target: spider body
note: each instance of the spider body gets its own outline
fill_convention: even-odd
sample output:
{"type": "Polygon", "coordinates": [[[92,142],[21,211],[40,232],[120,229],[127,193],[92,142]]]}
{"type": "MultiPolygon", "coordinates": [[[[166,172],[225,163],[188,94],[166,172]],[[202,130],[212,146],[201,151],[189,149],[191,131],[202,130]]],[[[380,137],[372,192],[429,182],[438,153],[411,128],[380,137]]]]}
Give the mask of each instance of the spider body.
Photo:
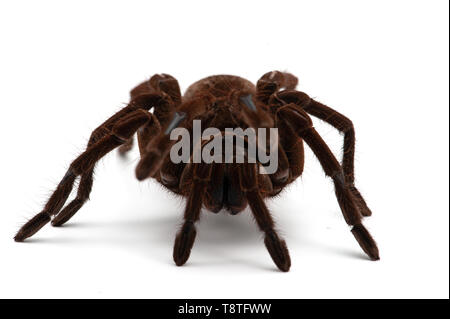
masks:
{"type": "MultiPolygon", "coordinates": [[[[214,213],[226,208],[231,214],[237,214],[248,206],[265,237],[264,242],[273,260],[280,270],[288,271],[291,263],[286,244],[278,235],[270,213],[263,199],[273,197],[302,174],[304,162],[304,142],[313,150],[325,172],[334,182],[336,196],[346,222],[352,227],[351,231],[362,248],[373,261],[379,259],[377,245],[362,223],[362,217],[372,215],[363,198],[354,185],[353,161],[355,136],[352,122],[343,115],[295,90],[297,78],[291,74],[274,71],[263,75],[256,84],[237,76],[225,75],[210,76],[191,85],[182,96],[176,79],[167,74],[155,75],[132,90],[129,104],[93,131],[85,152],[75,159],[42,211],[22,227],[15,237],[15,241],[22,241],[33,234],[50,221],[53,226],[60,226],[69,220],[83,205],[89,197],[93,182],[93,172],[97,161],[117,146],[122,155],[132,148],[133,134],[137,134],[141,158],[136,168],[136,176],[139,181],[152,177],[169,190],[186,198],[183,225],[177,235],[172,256],[177,265],[182,265],[188,260],[196,235],[195,223],[199,220],[202,207],[214,213]],[[211,138],[201,139],[199,143],[195,143],[195,121],[201,121],[203,128],[217,128],[216,137],[227,137],[227,129],[233,128],[248,129],[274,128],[278,130],[276,154],[277,158],[277,169],[268,174],[263,174],[259,156],[250,161],[250,152],[255,141],[243,137],[245,161],[218,162],[196,161],[194,153],[201,153],[212,144],[211,138]],[[344,134],[344,156],[341,164],[314,128],[309,114],[327,122],[344,134]],[[175,142],[170,136],[176,128],[185,130],[190,136],[189,150],[190,160],[186,162],[174,162],[171,151],[175,142]],[[76,197],[64,207],[77,177],[81,178],[76,197]]],[[[265,137],[262,144],[271,144],[270,138],[265,137]]]]}

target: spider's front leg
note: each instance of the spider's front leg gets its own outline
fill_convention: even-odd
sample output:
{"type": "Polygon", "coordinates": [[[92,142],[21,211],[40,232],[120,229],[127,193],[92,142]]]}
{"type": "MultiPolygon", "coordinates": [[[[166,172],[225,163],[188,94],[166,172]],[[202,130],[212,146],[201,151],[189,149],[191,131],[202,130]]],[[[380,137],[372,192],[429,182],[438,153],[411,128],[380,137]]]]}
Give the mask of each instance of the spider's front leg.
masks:
{"type": "Polygon", "coordinates": [[[277,117],[293,130],[301,138],[307,143],[317,157],[327,176],[331,177],[334,183],[336,196],[342,212],[347,224],[352,227],[351,231],[359,244],[366,254],[373,260],[379,260],[379,252],[376,244],[374,240],[362,223],[362,216],[355,197],[345,179],[345,175],[343,170],[339,163],[327,145],[313,127],[312,122],[306,112],[291,104],[280,107],[277,111],[277,117]]]}
{"type": "Polygon", "coordinates": [[[289,253],[285,241],[279,237],[275,229],[274,222],[261,194],[259,188],[258,182],[257,165],[250,163],[245,163],[241,164],[236,164],[232,170],[232,178],[236,178],[239,180],[241,188],[244,192],[247,198],[251,210],[260,229],[264,232],[265,236],[264,242],[267,249],[274,262],[281,271],[285,272],[289,271],[291,264],[289,253]]]}
{"type": "Polygon", "coordinates": [[[189,181],[182,181],[183,184],[191,184],[190,186],[186,185],[187,189],[190,189],[184,215],[184,222],[175,239],[173,254],[173,258],[177,266],[185,264],[188,259],[196,237],[196,231],[194,223],[199,220],[200,213],[203,202],[203,198],[207,183],[211,180],[212,164],[201,163],[189,165],[184,169],[192,171],[188,172],[184,172],[184,176],[189,176],[189,181]]]}

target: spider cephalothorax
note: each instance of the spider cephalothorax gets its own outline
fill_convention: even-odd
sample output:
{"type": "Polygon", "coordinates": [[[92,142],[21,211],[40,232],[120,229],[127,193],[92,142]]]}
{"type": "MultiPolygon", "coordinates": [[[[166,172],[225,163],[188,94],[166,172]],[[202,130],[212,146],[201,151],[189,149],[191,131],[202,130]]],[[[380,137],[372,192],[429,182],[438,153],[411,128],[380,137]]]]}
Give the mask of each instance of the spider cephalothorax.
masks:
{"type": "MultiPolygon", "coordinates": [[[[69,220],[83,205],[89,197],[93,181],[93,173],[96,162],[117,146],[122,155],[132,148],[133,135],[137,133],[141,158],[136,168],[138,181],[152,177],[171,191],[187,198],[183,224],[175,240],[173,256],[176,265],[182,265],[187,261],[196,236],[195,222],[199,220],[202,207],[216,213],[224,208],[236,215],[248,205],[259,227],[265,234],[265,244],[273,260],[280,270],[288,271],[290,267],[290,258],[285,242],[277,235],[271,215],[264,201],[265,198],[275,196],[286,186],[302,174],[304,161],[303,141],[309,146],[317,157],[325,172],[334,182],[336,196],[346,222],[352,227],[351,231],[366,254],[373,260],[379,259],[377,245],[362,223],[362,217],[372,215],[363,198],[354,184],[354,165],[355,135],[352,121],[330,108],[310,98],[304,93],[295,90],[297,78],[291,74],[274,71],[261,76],[256,86],[241,77],[225,75],[212,76],[201,80],[190,86],[182,97],[176,78],[166,74],[156,75],[132,90],[130,103],[93,131],[84,153],[74,160],[43,210],[22,227],[14,238],[18,242],[31,236],[50,221],[53,226],[60,226],[69,220]],[[257,157],[252,162],[247,148],[252,145],[250,140],[243,141],[245,162],[209,162],[192,160],[185,162],[174,162],[169,154],[175,142],[170,136],[174,129],[182,129],[192,134],[194,121],[200,121],[203,128],[216,128],[221,136],[226,136],[226,128],[278,128],[276,156],[277,160],[277,169],[269,174],[262,174],[260,169],[262,164],[257,157]],[[327,122],[344,134],[344,155],[341,165],[313,126],[308,113],[327,122]],[[64,207],[78,176],[80,180],[76,197],[64,207]]],[[[196,150],[202,151],[211,141],[207,139],[196,144],[192,138],[189,148],[191,158],[196,150]]]]}

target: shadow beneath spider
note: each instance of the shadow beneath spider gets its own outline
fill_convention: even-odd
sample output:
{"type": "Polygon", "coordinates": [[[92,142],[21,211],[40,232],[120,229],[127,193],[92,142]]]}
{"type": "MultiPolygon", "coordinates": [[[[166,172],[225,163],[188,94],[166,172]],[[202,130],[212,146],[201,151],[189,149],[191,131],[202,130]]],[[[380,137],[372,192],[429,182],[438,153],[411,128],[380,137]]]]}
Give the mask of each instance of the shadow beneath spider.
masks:
{"type": "MultiPolygon", "coordinates": [[[[84,222],[70,221],[62,227],[58,227],[62,232],[50,238],[30,238],[25,242],[34,243],[106,246],[119,248],[128,252],[133,251],[142,256],[149,256],[152,260],[173,266],[172,252],[175,236],[182,222],[181,216],[172,212],[166,212],[156,216],[143,219],[124,219],[112,221],[92,222],[84,222]],[[74,230],[68,235],[64,235],[65,230],[74,230]]],[[[246,210],[235,216],[230,215],[224,211],[216,214],[202,210],[202,217],[197,226],[197,236],[190,259],[184,267],[218,267],[242,265],[267,271],[279,272],[267,252],[262,239],[263,235],[250,215],[250,211],[246,210]],[[260,254],[253,254],[259,250],[260,254]],[[257,260],[251,256],[258,256],[257,260]],[[261,258],[262,254],[266,258],[261,258]]],[[[317,250],[352,259],[369,260],[362,252],[315,242],[309,242],[308,245],[313,245],[317,250]]],[[[278,225],[284,233],[293,231],[290,222],[286,220],[278,225]]],[[[300,249],[297,245],[292,244],[293,248],[300,249]]]]}

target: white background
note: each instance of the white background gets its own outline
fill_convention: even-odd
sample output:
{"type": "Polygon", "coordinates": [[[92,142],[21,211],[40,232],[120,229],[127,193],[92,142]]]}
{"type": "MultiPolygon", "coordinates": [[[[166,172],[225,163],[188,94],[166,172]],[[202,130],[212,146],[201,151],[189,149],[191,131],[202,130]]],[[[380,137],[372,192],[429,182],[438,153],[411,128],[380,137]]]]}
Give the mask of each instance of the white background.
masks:
{"type": "MultiPolygon", "coordinates": [[[[202,2],[142,1],[2,1],[0,5],[0,135],[2,139],[0,193],[0,297],[35,297],[242,298],[410,298],[427,297],[449,298],[449,278],[448,115],[449,111],[448,42],[448,1],[409,1],[206,1],[202,2]],[[39,211],[73,159],[82,151],[92,129],[127,103],[129,89],[156,73],[168,73],[177,77],[183,90],[192,82],[209,75],[223,73],[239,75],[255,81],[264,73],[276,69],[289,71],[300,77],[299,89],[342,112],[354,121],[357,135],[356,182],[375,214],[365,222],[379,244],[381,255],[380,262],[370,262],[358,246],[343,219],[334,196],[332,184],[324,175],[318,162],[308,149],[304,175],[280,197],[267,202],[288,244],[292,259],[292,271],[283,274],[277,270],[264,246],[261,235],[247,210],[239,216],[204,213],[198,228],[198,236],[188,263],[179,269],[172,261],[172,244],[181,219],[184,201],[169,194],[153,181],[138,182],[133,176],[139,153],[135,150],[123,161],[113,152],[98,165],[91,201],[64,227],[56,229],[48,225],[26,243],[15,243],[12,239],[17,229],[29,218],[39,211]]],[[[340,158],[342,138],[333,128],[316,120],[316,127],[340,158]]]]}

